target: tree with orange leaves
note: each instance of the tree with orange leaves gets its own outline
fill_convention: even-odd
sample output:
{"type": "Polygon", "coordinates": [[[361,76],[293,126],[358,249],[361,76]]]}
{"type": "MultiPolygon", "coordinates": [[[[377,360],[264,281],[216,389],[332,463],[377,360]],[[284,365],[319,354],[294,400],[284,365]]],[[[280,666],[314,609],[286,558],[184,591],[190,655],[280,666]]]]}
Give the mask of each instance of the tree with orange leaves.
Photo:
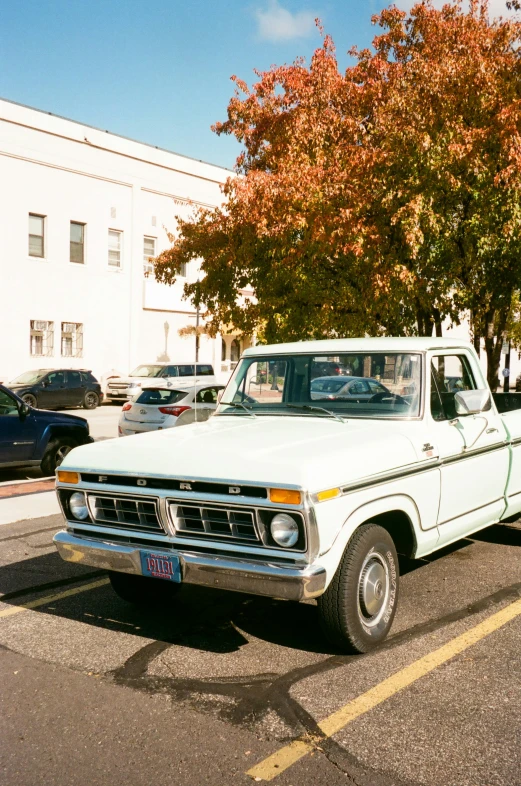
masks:
{"type": "Polygon", "coordinates": [[[409,16],[392,6],[373,19],[385,31],[374,39],[372,50],[351,50],[357,62],[340,74],[332,41],[327,35],[307,67],[302,60],[258,74],[259,80],[251,89],[235,77],[237,90],[228,107],[228,120],[213,127],[217,133],[234,134],[244,148],[237,161],[237,177],[229,179],[224,190],[226,201],[221,208],[200,211],[191,221],[179,221],[179,239],[156,262],[156,279],[171,284],[184,261],[202,258],[203,280],[186,288],[186,294],[206,306],[211,330],[232,323],[246,333],[260,329],[268,341],[359,334],[430,335],[447,317],[456,323],[464,312],[471,312],[475,339],[485,338],[491,386],[495,387],[502,339],[521,283],[521,25],[513,21],[489,21],[486,2],[473,1],[467,13],[458,2],[438,10],[427,2],[414,6],[409,16]],[[239,303],[236,292],[248,284],[255,290],[255,302],[239,303]]]}

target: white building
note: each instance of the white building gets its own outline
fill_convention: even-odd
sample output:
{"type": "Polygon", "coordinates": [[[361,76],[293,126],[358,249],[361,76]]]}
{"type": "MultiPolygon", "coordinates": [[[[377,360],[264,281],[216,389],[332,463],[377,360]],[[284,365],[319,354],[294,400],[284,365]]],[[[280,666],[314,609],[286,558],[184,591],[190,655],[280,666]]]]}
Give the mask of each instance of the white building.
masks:
{"type": "MultiPolygon", "coordinates": [[[[15,103],[0,99],[0,380],[8,381],[28,369],[59,367],[89,368],[99,377],[113,368],[126,374],[140,363],[164,360],[194,363],[195,337],[180,338],[178,330],[196,323],[193,305],[182,298],[184,282],[198,279],[197,265],[193,262],[173,286],[161,285],[143,274],[151,267],[148,260],[170,246],[167,233],[176,233],[176,214],[187,218],[197,206],[215,206],[223,201],[220,188],[231,171],[15,103]]],[[[213,339],[201,336],[199,362],[212,363],[217,373],[226,374],[238,348],[233,336],[213,339]]]]}

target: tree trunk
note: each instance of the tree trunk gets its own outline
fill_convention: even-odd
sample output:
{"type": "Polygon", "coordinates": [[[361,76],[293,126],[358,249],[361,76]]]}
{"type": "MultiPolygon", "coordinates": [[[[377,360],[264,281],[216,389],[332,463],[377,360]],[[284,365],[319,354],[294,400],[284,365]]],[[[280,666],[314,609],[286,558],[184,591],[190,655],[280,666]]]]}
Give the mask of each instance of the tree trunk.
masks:
{"type": "Polygon", "coordinates": [[[478,357],[480,357],[481,343],[481,333],[479,323],[479,321],[476,317],[474,311],[471,311],[470,325],[472,336],[472,341],[473,345],[478,357]]]}
{"type": "Polygon", "coordinates": [[[436,322],[436,312],[439,320],[439,312],[434,308],[432,313],[423,308],[419,305],[417,305],[417,316],[418,334],[424,337],[428,337],[432,336],[434,327],[436,324],[436,335],[441,335],[441,321],[439,326],[440,332],[438,334],[438,326],[436,322]]]}
{"type": "Polygon", "coordinates": [[[435,333],[436,337],[442,337],[442,322],[440,313],[437,308],[433,308],[433,316],[435,329],[435,333]]]}
{"type": "Polygon", "coordinates": [[[492,308],[487,312],[485,320],[486,327],[485,342],[485,350],[487,358],[487,381],[492,391],[496,392],[499,382],[498,374],[501,356],[501,351],[509,309],[504,307],[497,312],[492,308]]]}

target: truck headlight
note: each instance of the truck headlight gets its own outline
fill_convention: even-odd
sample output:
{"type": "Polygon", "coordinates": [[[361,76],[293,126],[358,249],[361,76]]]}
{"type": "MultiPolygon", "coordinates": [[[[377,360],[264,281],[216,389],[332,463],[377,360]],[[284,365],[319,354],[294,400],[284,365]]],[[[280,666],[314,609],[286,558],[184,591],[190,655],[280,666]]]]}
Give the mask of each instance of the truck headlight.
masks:
{"type": "Polygon", "coordinates": [[[74,492],[69,499],[69,508],[74,518],[81,520],[85,520],[89,517],[89,513],[86,501],[85,494],[82,492],[74,492]]]}
{"type": "Polygon", "coordinates": [[[274,516],[270,524],[270,529],[272,537],[277,544],[284,547],[289,548],[293,546],[297,543],[299,536],[299,531],[298,524],[292,516],[284,513],[279,513],[274,516]]]}

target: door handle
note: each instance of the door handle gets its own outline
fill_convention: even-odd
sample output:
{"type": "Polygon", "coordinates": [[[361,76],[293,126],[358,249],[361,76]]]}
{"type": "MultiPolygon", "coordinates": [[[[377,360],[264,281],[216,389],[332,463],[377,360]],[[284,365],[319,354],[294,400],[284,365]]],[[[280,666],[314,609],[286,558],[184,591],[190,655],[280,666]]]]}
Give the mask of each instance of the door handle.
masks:
{"type": "Polygon", "coordinates": [[[496,432],[498,432],[498,429],[494,427],[492,427],[486,430],[486,434],[490,434],[496,432]]]}

